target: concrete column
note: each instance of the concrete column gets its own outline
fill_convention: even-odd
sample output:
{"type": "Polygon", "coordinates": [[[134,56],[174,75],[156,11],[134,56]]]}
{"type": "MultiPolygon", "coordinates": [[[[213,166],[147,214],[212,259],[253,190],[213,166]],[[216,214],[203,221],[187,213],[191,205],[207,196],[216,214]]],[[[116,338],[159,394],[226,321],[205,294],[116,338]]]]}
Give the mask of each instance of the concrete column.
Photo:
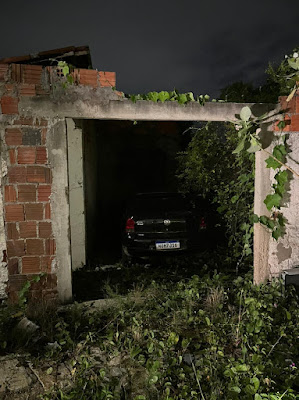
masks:
{"type": "Polygon", "coordinates": [[[66,127],[65,120],[59,120],[50,128],[47,141],[48,152],[48,156],[52,171],[53,176],[51,200],[51,217],[54,237],[56,241],[56,255],[57,263],[55,272],[57,275],[57,284],[59,299],[63,304],[72,300],[71,262],[70,243],[69,231],[70,233],[69,214],[68,179],[67,168],[67,150],[66,127]]]}
{"type": "Polygon", "coordinates": [[[8,272],[6,258],[5,256],[6,252],[6,241],[4,220],[3,203],[2,179],[6,175],[7,169],[6,163],[3,157],[3,153],[2,146],[4,134],[4,129],[1,129],[0,125],[0,299],[3,299],[7,297],[5,289],[7,284],[8,278],[8,272]]]}
{"type": "Polygon", "coordinates": [[[85,241],[85,213],[84,198],[83,175],[83,167],[82,130],[76,127],[73,119],[68,118],[66,119],[67,131],[68,155],[68,168],[69,190],[70,217],[71,239],[72,270],[78,269],[86,264],[85,241]]]}
{"type": "MultiPolygon", "coordinates": [[[[257,222],[254,226],[254,282],[257,284],[264,282],[269,278],[269,264],[268,260],[269,254],[269,242],[271,238],[270,232],[262,225],[257,222]]],[[[271,216],[263,201],[270,192],[271,185],[270,174],[270,170],[266,168],[265,160],[269,157],[264,151],[260,151],[255,154],[255,182],[254,205],[254,213],[259,216],[264,215],[271,216]]]]}

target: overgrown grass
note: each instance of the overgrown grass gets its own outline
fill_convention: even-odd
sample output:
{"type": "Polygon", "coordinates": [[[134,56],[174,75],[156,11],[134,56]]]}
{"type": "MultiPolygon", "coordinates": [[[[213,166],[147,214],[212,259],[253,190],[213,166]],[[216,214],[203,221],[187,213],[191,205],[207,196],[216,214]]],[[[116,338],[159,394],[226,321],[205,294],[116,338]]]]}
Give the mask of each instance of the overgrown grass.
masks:
{"type": "MultiPolygon", "coordinates": [[[[71,365],[74,380],[72,387],[65,390],[54,390],[43,399],[161,399],[165,400],[194,399],[208,400],[225,399],[272,399],[298,399],[299,381],[298,367],[299,357],[299,319],[298,296],[293,288],[286,291],[281,281],[276,281],[266,285],[254,286],[249,274],[245,278],[207,272],[200,276],[196,275],[173,282],[168,281],[159,282],[154,280],[145,288],[139,284],[125,297],[115,296],[113,306],[97,311],[77,305],[62,313],[56,312],[47,313],[41,319],[36,315],[33,320],[41,326],[40,339],[34,346],[35,354],[40,361],[46,359],[56,363],[62,359],[71,365]]],[[[28,342],[26,350],[31,349],[28,342]]]]}

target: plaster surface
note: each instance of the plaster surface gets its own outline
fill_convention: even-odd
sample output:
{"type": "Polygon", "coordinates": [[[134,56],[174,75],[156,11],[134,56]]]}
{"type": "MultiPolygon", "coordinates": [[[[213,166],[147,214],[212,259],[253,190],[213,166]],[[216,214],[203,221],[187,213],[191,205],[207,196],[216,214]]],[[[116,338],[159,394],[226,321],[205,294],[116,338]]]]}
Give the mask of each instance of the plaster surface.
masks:
{"type": "Polygon", "coordinates": [[[55,120],[50,128],[47,140],[48,154],[49,161],[52,168],[53,181],[52,183],[51,206],[51,214],[54,237],[56,241],[56,261],[51,270],[57,274],[59,300],[63,303],[71,301],[72,297],[71,266],[71,258],[69,220],[68,166],[67,163],[67,148],[66,125],[65,120],[55,120]]]}
{"type": "Polygon", "coordinates": [[[105,90],[104,88],[95,90],[90,88],[75,87],[71,87],[52,96],[36,97],[21,97],[19,106],[20,112],[25,115],[33,115],[37,108],[44,117],[63,117],[90,119],[128,120],[169,121],[230,121],[235,120],[244,106],[249,105],[254,115],[259,116],[270,110],[276,109],[277,105],[265,104],[231,103],[220,103],[214,102],[206,103],[203,107],[198,103],[189,103],[186,105],[181,105],[176,102],[155,103],[150,101],[138,101],[135,103],[128,99],[120,99],[118,95],[111,89],[105,90]]]}
{"type": "MultiPolygon", "coordinates": [[[[5,289],[6,289],[6,285],[8,280],[8,274],[6,258],[5,256],[6,252],[6,241],[5,230],[3,210],[3,203],[2,184],[2,179],[6,174],[7,169],[5,160],[3,158],[3,154],[1,150],[2,148],[1,143],[2,145],[2,138],[1,136],[0,147],[0,299],[3,299],[7,297],[5,289]]],[[[0,129],[2,132],[1,128],[0,129]]]]}
{"type": "Polygon", "coordinates": [[[72,119],[66,118],[67,133],[68,153],[68,167],[69,189],[70,219],[71,241],[72,270],[78,269],[86,264],[85,245],[85,217],[84,194],[84,190],[83,186],[84,182],[83,175],[83,152],[82,145],[83,141],[81,128],[76,127],[72,119]]]}

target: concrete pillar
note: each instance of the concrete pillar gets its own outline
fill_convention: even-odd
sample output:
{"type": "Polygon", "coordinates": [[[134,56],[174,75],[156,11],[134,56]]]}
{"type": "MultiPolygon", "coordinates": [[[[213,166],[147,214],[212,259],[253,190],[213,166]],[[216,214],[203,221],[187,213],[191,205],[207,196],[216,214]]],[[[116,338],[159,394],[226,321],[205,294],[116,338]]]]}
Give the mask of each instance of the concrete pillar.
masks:
{"type": "Polygon", "coordinates": [[[86,264],[85,243],[85,211],[84,198],[83,175],[83,167],[82,130],[76,127],[73,119],[68,118],[66,119],[67,131],[68,155],[68,168],[69,190],[70,218],[71,240],[71,246],[72,270],[78,269],[86,264]]]}
{"type": "Polygon", "coordinates": [[[72,300],[71,260],[70,247],[70,240],[69,207],[68,184],[67,161],[67,150],[66,127],[65,120],[60,120],[53,125],[49,131],[47,143],[49,161],[52,168],[52,174],[53,178],[51,200],[51,214],[53,233],[56,243],[56,271],[52,271],[57,274],[57,286],[59,299],[63,304],[72,300]]]}

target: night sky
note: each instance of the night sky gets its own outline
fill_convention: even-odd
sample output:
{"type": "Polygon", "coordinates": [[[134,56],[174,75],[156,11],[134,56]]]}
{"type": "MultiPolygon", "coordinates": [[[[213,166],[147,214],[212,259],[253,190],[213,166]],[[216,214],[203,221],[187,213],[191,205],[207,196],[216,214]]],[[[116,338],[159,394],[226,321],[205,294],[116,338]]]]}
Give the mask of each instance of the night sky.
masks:
{"type": "Polygon", "coordinates": [[[257,85],[263,83],[268,62],[277,62],[299,44],[299,0],[254,0],[250,1],[222,0],[179,0],[153,0],[77,1],[14,0],[1,3],[0,45],[0,58],[23,55],[62,47],[90,45],[93,67],[100,70],[115,71],[117,75],[117,88],[127,93],[144,93],[154,90],[171,90],[175,87],[181,92],[192,91],[196,94],[209,94],[215,97],[223,87],[237,81],[251,82],[257,85]]]}

